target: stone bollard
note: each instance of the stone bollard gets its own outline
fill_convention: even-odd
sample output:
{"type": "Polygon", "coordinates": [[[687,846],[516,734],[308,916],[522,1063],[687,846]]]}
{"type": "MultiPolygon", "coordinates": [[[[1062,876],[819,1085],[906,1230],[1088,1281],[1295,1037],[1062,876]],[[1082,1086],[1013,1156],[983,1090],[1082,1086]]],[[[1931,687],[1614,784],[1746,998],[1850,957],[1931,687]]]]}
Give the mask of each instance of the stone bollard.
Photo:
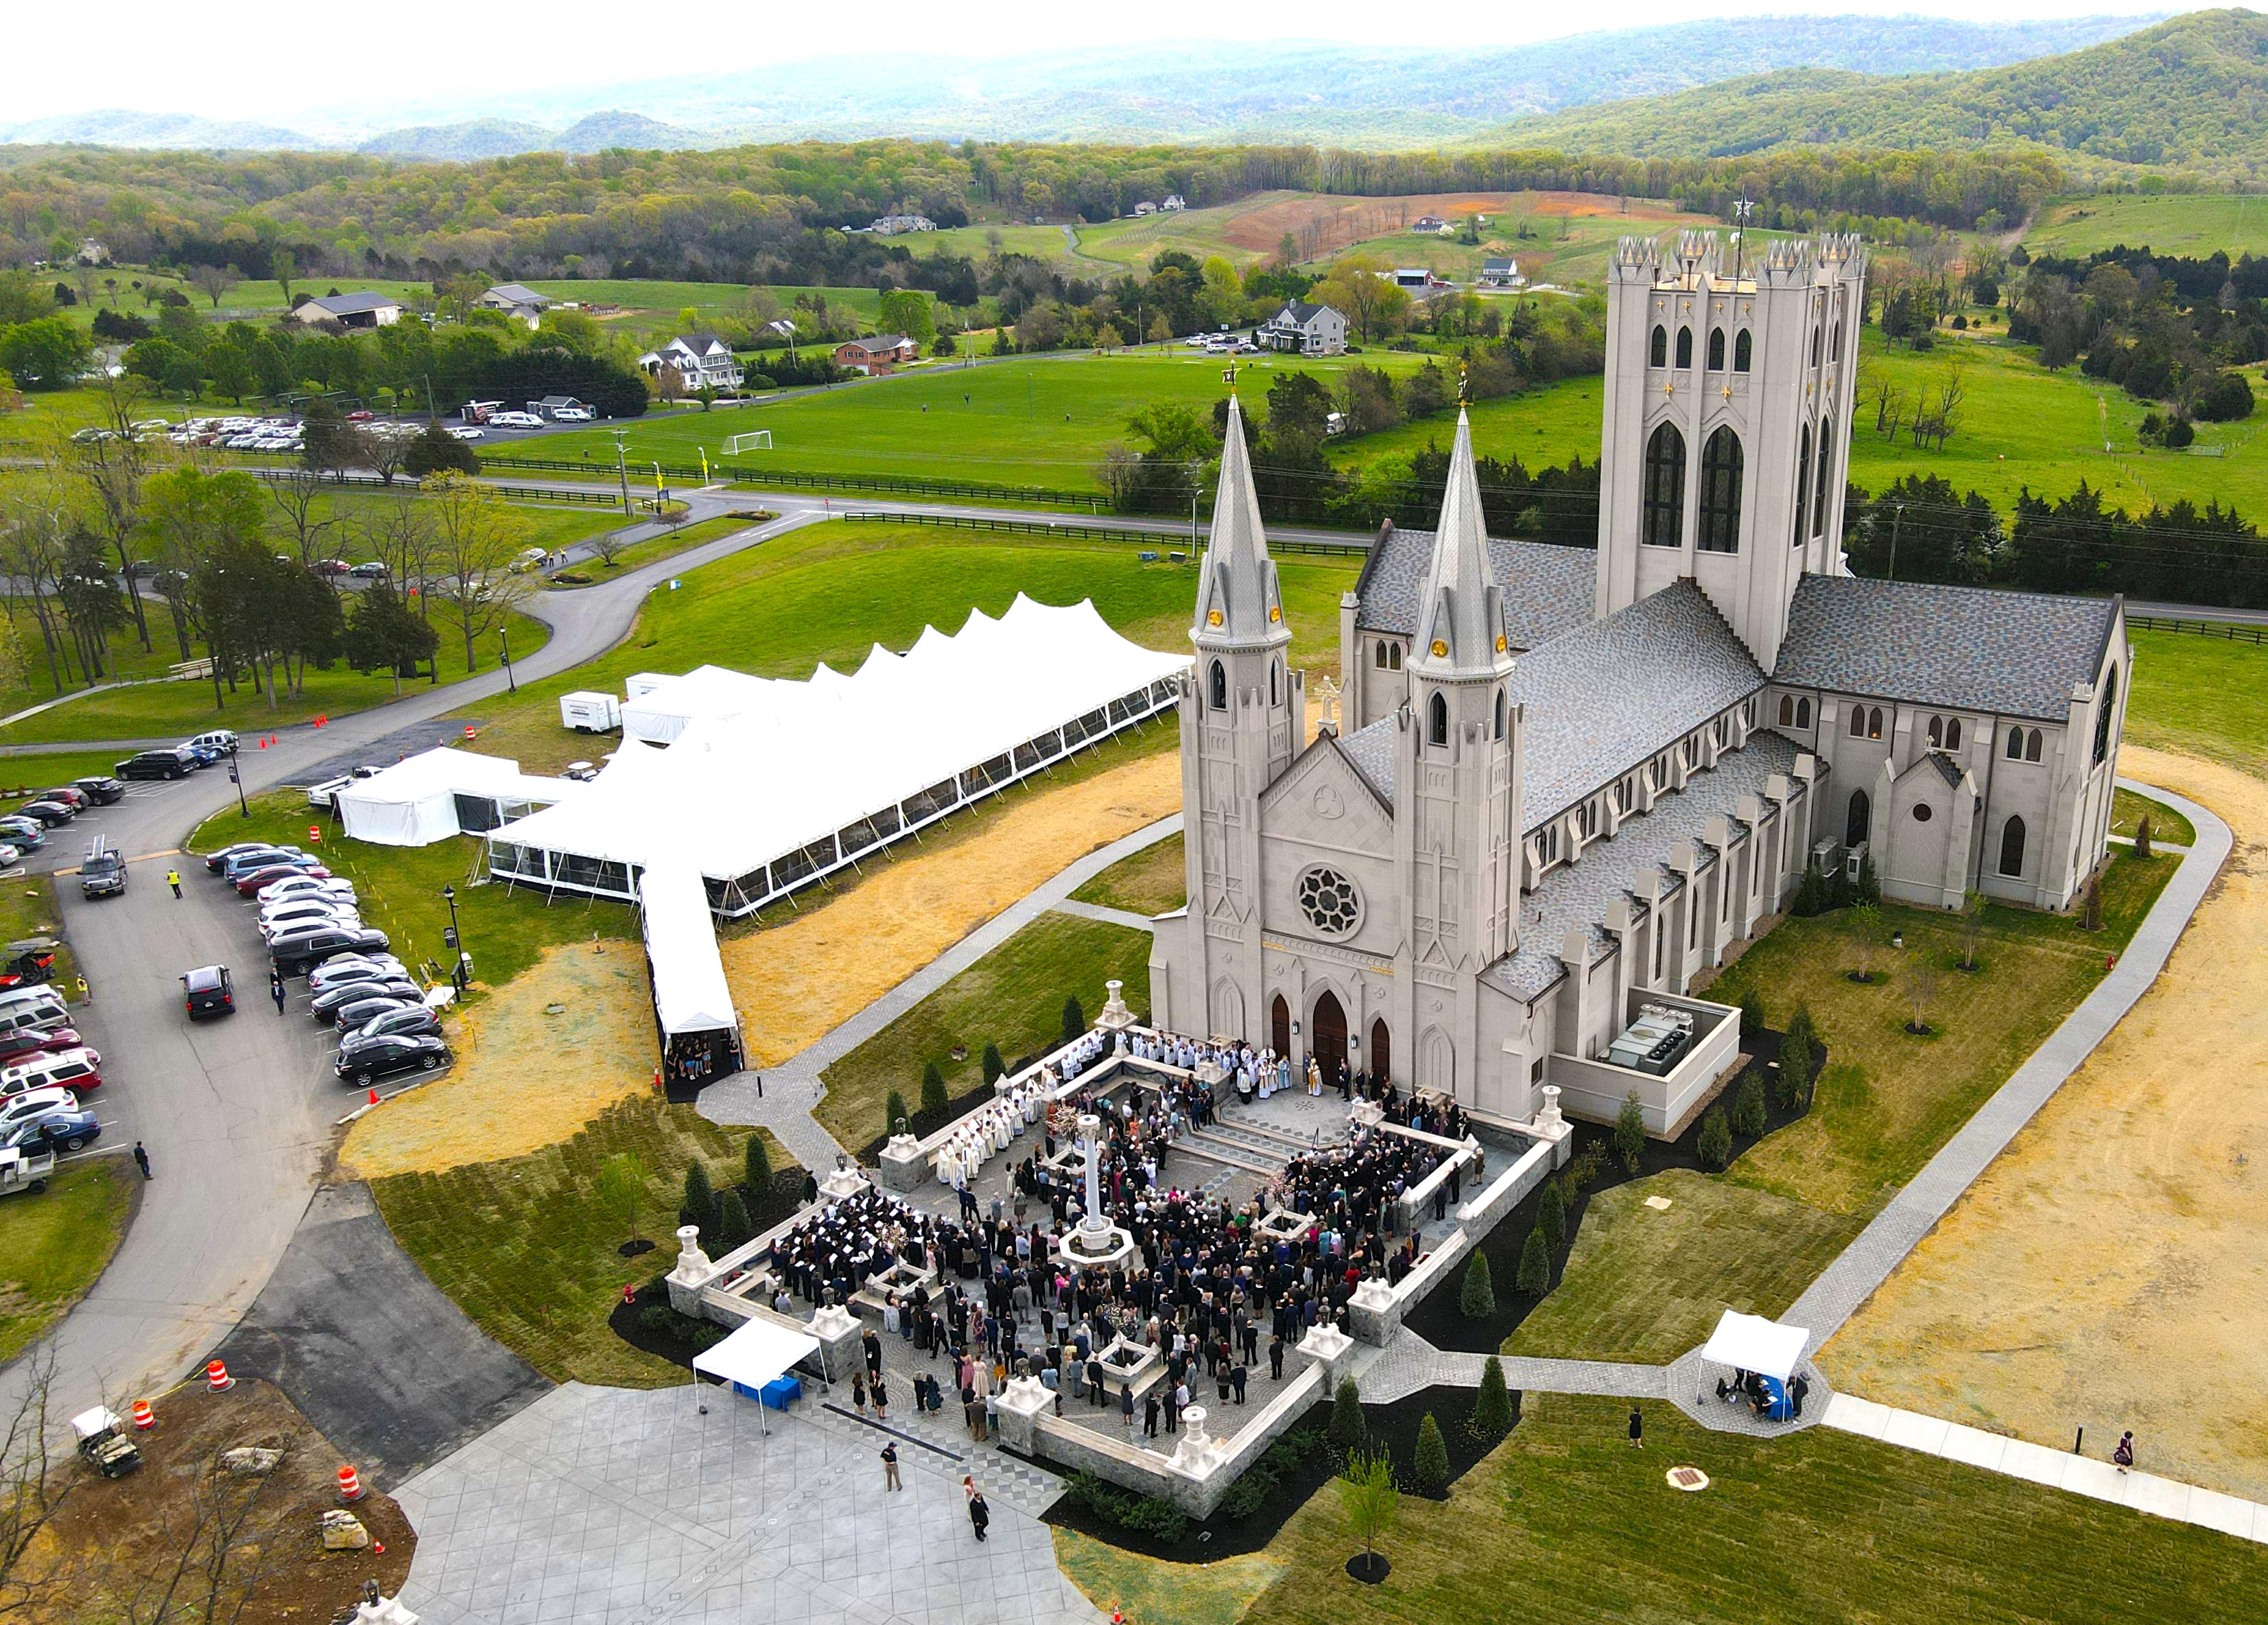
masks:
{"type": "Polygon", "coordinates": [[[701,1317],[701,1293],[714,1275],[713,1265],[699,1245],[699,1231],[696,1226],[684,1225],[675,1230],[681,1250],[676,1264],[666,1280],[671,1305],[677,1312],[696,1318],[701,1317]]]}
{"type": "Polygon", "coordinates": [[[864,1369],[859,1323],[855,1314],[843,1305],[828,1304],[815,1310],[806,1330],[822,1345],[819,1357],[822,1379],[831,1382],[848,1382],[864,1369]]]}
{"type": "Polygon", "coordinates": [[[1403,1306],[1395,1291],[1382,1277],[1370,1276],[1359,1282],[1349,1304],[1350,1321],[1355,1337],[1365,1343],[1383,1348],[1403,1324],[1403,1306]]]}
{"type": "Polygon", "coordinates": [[[1106,998],[1102,1009],[1094,1023],[1099,1030],[1116,1031],[1132,1027],[1135,1023],[1134,1016],[1123,999],[1123,980],[1110,979],[1106,981],[1106,998]]]}
{"type": "Polygon", "coordinates": [[[892,1191],[909,1193],[920,1187],[931,1175],[931,1169],[920,1149],[920,1141],[911,1134],[899,1134],[889,1138],[880,1158],[879,1174],[881,1184],[892,1191]]]}
{"type": "Polygon", "coordinates": [[[1328,1320],[1319,1320],[1295,1348],[1296,1352],[1310,1359],[1322,1369],[1327,1397],[1335,1393],[1340,1381],[1351,1372],[1356,1345],[1354,1340],[1328,1320]]]}
{"type": "Polygon", "coordinates": [[[1572,1156],[1573,1125],[1565,1118],[1558,1103],[1561,1093],[1560,1087],[1546,1084],[1540,1089],[1542,1104],[1527,1132],[1535,1139],[1550,1142],[1553,1148],[1551,1164],[1555,1169],[1565,1165],[1572,1156]]]}
{"type": "Polygon", "coordinates": [[[1000,1444],[1027,1456],[1039,1457],[1039,1416],[1052,1407],[1054,1395],[1035,1378],[1026,1374],[1009,1380],[999,1399],[996,1423],[1000,1444]]]}

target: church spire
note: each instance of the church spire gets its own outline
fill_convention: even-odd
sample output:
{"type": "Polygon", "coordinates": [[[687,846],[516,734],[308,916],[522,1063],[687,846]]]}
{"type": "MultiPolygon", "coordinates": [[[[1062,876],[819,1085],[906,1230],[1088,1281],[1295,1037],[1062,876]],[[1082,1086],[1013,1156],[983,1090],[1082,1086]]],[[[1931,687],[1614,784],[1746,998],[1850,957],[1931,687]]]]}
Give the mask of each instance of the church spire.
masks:
{"type": "Polygon", "coordinates": [[[1225,445],[1210,532],[1203,561],[1192,639],[1202,646],[1219,648],[1260,648],[1287,645],[1292,634],[1284,619],[1277,570],[1269,555],[1237,398],[1233,394],[1229,402],[1225,445]]]}
{"type": "Polygon", "coordinates": [[[1477,681],[1500,676],[1510,668],[1500,590],[1492,575],[1468,414],[1461,408],[1444,499],[1437,528],[1432,560],[1421,600],[1416,646],[1409,663],[1411,671],[1440,681],[1477,681]]]}

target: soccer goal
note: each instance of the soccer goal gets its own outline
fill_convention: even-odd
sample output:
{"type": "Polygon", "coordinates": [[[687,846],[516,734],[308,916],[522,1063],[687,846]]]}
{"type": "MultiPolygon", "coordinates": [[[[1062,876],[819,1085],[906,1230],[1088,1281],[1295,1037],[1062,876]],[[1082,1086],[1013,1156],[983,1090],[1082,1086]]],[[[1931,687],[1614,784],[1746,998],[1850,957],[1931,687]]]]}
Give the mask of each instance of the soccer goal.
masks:
{"type": "Polygon", "coordinates": [[[745,450],[755,449],[769,450],[772,448],[772,432],[767,429],[737,433],[729,438],[725,447],[725,455],[737,455],[745,450]]]}

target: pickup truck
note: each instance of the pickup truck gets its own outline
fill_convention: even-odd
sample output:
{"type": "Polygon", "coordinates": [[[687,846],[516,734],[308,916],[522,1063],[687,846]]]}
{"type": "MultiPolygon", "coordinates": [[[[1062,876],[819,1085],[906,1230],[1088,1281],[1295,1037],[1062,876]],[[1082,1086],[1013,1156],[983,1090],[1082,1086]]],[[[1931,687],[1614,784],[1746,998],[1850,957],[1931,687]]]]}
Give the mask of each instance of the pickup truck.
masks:
{"type": "Polygon", "coordinates": [[[0,1195],[22,1191],[39,1195],[46,1191],[48,1178],[56,1163],[53,1149],[36,1145],[0,1149],[0,1195]]]}

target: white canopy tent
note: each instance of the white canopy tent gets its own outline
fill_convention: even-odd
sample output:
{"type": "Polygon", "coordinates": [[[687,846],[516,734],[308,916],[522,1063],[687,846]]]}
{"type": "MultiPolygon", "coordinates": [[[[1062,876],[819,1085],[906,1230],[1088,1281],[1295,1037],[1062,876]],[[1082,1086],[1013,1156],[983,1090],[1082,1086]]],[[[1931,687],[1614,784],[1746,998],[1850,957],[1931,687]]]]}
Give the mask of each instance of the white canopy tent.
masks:
{"type": "MultiPolygon", "coordinates": [[[[694,1355],[693,1370],[760,1396],[762,1386],[789,1372],[796,1364],[819,1352],[821,1345],[816,1338],[759,1317],[747,1321],[710,1348],[694,1355]]],[[[768,1423],[762,1421],[762,1406],[759,1397],[760,1426],[768,1433],[768,1423]]]]}
{"type": "Polygon", "coordinates": [[[738,1024],[700,875],[688,864],[669,861],[645,868],[640,883],[640,902],[655,1010],[664,1051],[674,1061],[688,1049],[696,1050],[711,1062],[705,1070],[723,1075],[737,1069],[740,1060],[738,1024]]]}
{"type": "Polygon", "coordinates": [[[461,833],[482,833],[538,806],[561,802],[582,789],[575,781],[523,774],[516,761],[445,747],[422,752],[339,791],[335,801],[348,836],[375,844],[410,846],[431,845],[461,833]]]}
{"type": "Polygon", "coordinates": [[[1810,1333],[1807,1328],[1782,1325],[1765,1318],[1726,1311],[1702,1352],[1702,1361],[1761,1374],[1786,1383],[1801,1363],[1810,1333]]]}
{"type": "Polygon", "coordinates": [[[703,665],[681,676],[669,677],[630,697],[622,708],[623,736],[664,745],[673,742],[696,717],[718,720],[738,715],[769,703],[770,691],[784,684],[712,665],[703,665]]]}

